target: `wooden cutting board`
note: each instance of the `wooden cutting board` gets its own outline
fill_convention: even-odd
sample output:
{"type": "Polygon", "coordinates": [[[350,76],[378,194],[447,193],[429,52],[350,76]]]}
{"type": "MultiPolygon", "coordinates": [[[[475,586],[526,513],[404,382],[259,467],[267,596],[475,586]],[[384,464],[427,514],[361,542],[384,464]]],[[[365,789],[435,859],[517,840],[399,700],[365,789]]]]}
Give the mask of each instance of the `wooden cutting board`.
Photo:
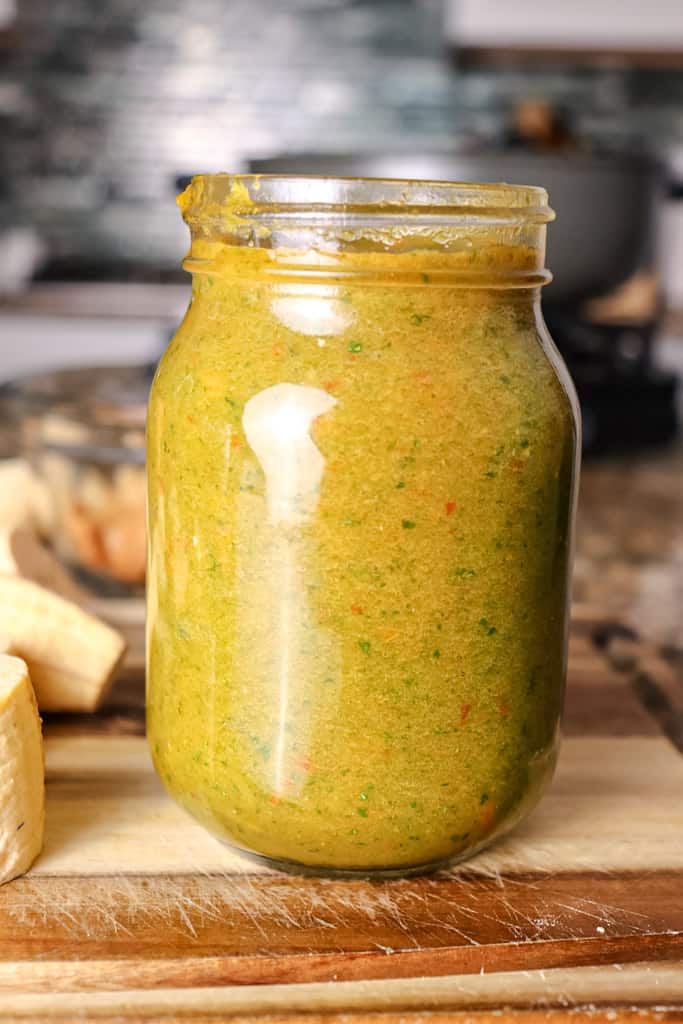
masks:
{"type": "Polygon", "coordinates": [[[172,803],[153,774],[144,739],[141,678],[135,667],[122,679],[107,708],[97,716],[54,716],[46,723],[47,829],[45,851],[28,876],[0,888],[0,1020],[72,1019],[77,1015],[104,1020],[213,1020],[267,1015],[271,1020],[338,1019],[342,1012],[354,1019],[413,1020],[419,1010],[452,1017],[474,1012],[484,1021],[490,1007],[510,1005],[520,1020],[534,1017],[527,1007],[598,1006],[683,1006],[683,755],[677,747],[683,703],[675,668],[622,632],[583,615],[572,634],[565,740],[555,782],[532,817],[507,839],[461,868],[426,878],[378,883],[294,879],[255,867],[216,842],[172,803]]]}

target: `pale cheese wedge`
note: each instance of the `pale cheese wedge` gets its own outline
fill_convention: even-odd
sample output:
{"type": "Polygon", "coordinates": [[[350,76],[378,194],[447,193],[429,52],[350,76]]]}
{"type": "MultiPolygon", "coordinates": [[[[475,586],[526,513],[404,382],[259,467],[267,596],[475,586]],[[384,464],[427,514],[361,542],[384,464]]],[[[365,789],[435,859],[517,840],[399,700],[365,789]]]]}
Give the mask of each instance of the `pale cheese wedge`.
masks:
{"type": "Polygon", "coordinates": [[[39,708],[45,711],[95,711],[105,696],[125,650],[124,638],[116,631],[80,607],[32,581],[17,577],[0,575],[0,636],[4,637],[5,650],[25,660],[29,669],[39,708]]]}
{"type": "Polygon", "coordinates": [[[17,575],[41,585],[80,605],[87,604],[88,594],[77,583],[51,552],[38,538],[32,529],[19,527],[8,529],[0,529],[0,574],[17,575]]]}
{"type": "Polygon", "coordinates": [[[0,884],[26,872],[42,849],[44,826],[44,762],[40,719],[33,689],[26,664],[21,659],[0,654],[0,884]]]}

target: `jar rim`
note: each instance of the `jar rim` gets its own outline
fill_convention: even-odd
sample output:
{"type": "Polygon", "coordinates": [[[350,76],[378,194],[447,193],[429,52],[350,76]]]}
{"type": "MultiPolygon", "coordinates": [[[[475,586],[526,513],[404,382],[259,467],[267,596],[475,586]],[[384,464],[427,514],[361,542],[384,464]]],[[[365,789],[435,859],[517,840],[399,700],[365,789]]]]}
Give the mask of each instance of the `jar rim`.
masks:
{"type": "Polygon", "coordinates": [[[548,204],[548,192],[540,186],[500,183],[432,181],[427,180],[290,174],[235,174],[221,173],[195,175],[177,200],[187,224],[219,219],[230,222],[285,220],[289,218],[337,220],[343,221],[360,217],[372,221],[399,216],[414,221],[447,223],[467,217],[488,223],[511,223],[546,224],[554,219],[555,214],[548,204]]]}

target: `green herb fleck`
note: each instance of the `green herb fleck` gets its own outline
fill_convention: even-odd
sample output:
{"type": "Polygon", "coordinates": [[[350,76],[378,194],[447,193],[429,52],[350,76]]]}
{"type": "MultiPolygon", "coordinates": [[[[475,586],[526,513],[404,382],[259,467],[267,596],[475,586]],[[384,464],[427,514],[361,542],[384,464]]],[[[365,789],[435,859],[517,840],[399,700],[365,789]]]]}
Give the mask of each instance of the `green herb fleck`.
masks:
{"type": "Polygon", "coordinates": [[[271,745],[263,740],[257,735],[250,735],[250,739],[256,751],[260,754],[264,761],[266,761],[270,758],[271,752],[271,745]]]}
{"type": "Polygon", "coordinates": [[[476,571],[470,568],[463,567],[452,570],[449,577],[450,581],[470,579],[476,577],[476,571]]]}
{"type": "Polygon", "coordinates": [[[416,809],[418,805],[417,802],[417,801],[414,800],[410,802],[410,806],[412,809],[416,809]]]}
{"type": "Polygon", "coordinates": [[[358,807],[357,810],[357,814],[363,818],[367,818],[368,816],[368,808],[364,807],[358,807]]]}
{"type": "Polygon", "coordinates": [[[369,654],[371,649],[371,645],[369,641],[365,640],[358,640],[358,644],[363,653],[367,655],[369,654]]]}
{"type": "Polygon", "coordinates": [[[479,621],[479,625],[482,626],[487,635],[491,636],[497,633],[496,627],[491,625],[487,618],[481,618],[479,621]]]}
{"type": "Polygon", "coordinates": [[[525,449],[529,447],[529,439],[527,438],[522,438],[520,441],[520,447],[525,449]]]}
{"type": "Polygon", "coordinates": [[[363,344],[358,341],[351,341],[348,346],[348,351],[352,353],[359,353],[363,351],[363,344]]]}
{"type": "Polygon", "coordinates": [[[430,276],[426,273],[422,273],[422,279],[424,283],[429,283],[430,281],[430,276]]]}
{"type": "Polygon", "coordinates": [[[405,488],[405,481],[401,480],[396,485],[396,489],[401,489],[405,488]]]}
{"type": "Polygon", "coordinates": [[[403,529],[409,530],[410,529],[414,529],[417,525],[415,521],[405,519],[401,521],[403,529]]]}
{"type": "Polygon", "coordinates": [[[410,320],[413,325],[418,326],[422,324],[426,320],[430,319],[430,315],[414,313],[410,315],[410,320]]]}
{"type": "Polygon", "coordinates": [[[202,761],[202,752],[198,750],[198,751],[193,752],[192,757],[193,761],[198,762],[202,761]]]}
{"type": "Polygon", "coordinates": [[[480,805],[483,805],[489,801],[489,795],[486,791],[481,794],[480,801],[480,805]]]}
{"type": "Polygon", "coordinates": [[[500,375],[499,379],[502,383],[506,385],[510,383],[510,377],[504,374],[500,375]]]}
{"type": "Polygon", "coordinates": [[[190,633],[180,622],[177,626],[177,634],[180,639],[185,640],[190,640],[190,633]]]}
{"type": "Polygon", "coordinates": [[[432,656],[436,659],[440,658],[441,654],[440,649],[436,649],[432,652],[432,656]]]}
{"type": "Polygon", "coordinates": [[[209,552],[208,557],[209,562],[208,571],[212,573],[216,572],[219,564],[216,558],[213,553],[209,552]]]}

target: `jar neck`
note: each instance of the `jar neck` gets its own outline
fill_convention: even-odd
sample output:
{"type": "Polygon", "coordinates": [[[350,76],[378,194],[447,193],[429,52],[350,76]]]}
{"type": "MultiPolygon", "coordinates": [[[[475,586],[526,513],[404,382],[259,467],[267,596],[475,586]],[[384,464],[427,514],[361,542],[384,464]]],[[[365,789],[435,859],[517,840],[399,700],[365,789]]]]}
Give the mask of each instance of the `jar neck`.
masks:
{"type": "Polygon", "coordinates": [[[380,291],[382,301],[390,304],[393,300],[392,291],[396,292],[395,301],[399,306],[407,294],[416,300],[420,294],[429,302],[435,301],[439,309],[447,310],[455,304],[459,313],[467,317],[486,317],[503,306],[514,311],[515,321],[528,327],[541,322],[541,287],[504,287],[500,283],[495,287],[471,287],[467,284],[445,284],[413,276],[408,285],[375,277],[334,279],[288,278],[268,279],[256,276],[229,277],[203,271],[193,273],[191,311],[218,321],[225,316],[251,316],[257,311],[266,312],[268,308],[295,303],[302,309],[324,314],[323,318],[344,321],[351,309],[362,310],[367,302],[374,304],[380,291]]]}

